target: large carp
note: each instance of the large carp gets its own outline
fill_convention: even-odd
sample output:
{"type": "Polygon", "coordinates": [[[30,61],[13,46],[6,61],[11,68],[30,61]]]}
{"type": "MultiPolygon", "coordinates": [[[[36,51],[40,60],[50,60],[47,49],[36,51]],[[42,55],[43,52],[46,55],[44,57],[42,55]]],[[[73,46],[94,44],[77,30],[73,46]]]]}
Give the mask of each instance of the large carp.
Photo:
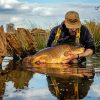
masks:
{"type": "Polygon", "coordinates": [[[71,52],[75,54],[79,54],[84,52],[84,48],[83,47],[79,47],[71,45],[69,45],[63,44],[65,45],[60,45],[52,47],[49,47],[41,50],[32,56],[27,57],[22,61],[24,62],[37,63],[41,62],[48,63],[62,63],[63,61],[64,60],[71,57],[69,53],[71,52]]]}

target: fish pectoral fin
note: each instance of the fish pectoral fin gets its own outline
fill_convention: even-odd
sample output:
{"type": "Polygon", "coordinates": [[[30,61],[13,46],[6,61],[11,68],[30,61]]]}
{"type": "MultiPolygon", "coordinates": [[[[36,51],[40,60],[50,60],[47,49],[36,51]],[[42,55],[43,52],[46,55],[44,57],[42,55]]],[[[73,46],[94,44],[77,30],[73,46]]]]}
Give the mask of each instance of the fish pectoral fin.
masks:
{"type": "Polygon", "coordinates": [[[69,52],[67,51],[65,51],[64,54],[64,56],[69,56],[69,52]]]}

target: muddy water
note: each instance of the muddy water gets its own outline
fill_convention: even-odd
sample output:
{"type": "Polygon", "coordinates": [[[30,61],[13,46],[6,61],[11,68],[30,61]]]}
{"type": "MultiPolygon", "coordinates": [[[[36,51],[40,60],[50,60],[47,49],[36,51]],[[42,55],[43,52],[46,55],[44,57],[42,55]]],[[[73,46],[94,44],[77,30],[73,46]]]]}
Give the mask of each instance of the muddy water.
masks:
{"type": "Polygon", "coordinates": [[[87,64],[86,66],[69,65],[53,64],[48,64],[36,65],[24,64],[23,66],[21,62],[16,62],[10,61],[8,64],[9,59],[7,58],[4,60],[2,69],[0,69],[0,100],[69,100],[67,99],[76,100],[80,99],[87,100],[100,100],[100,54],[98,54],[94,56],[93,55],[92,59],[88,59],[87,64]]]}

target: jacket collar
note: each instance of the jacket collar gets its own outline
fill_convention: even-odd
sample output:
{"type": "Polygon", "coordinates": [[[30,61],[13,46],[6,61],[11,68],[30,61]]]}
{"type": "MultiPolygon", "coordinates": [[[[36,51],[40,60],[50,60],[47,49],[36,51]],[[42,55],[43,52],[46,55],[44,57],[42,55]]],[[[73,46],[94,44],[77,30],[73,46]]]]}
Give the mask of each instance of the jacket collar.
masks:
{"type": "Polygon", "coordinates": [[[64,23],[64,20],[59,26],[62,30],[65,29],[69,30],[68,29],[68,27],[67,29],[64,23]]]}

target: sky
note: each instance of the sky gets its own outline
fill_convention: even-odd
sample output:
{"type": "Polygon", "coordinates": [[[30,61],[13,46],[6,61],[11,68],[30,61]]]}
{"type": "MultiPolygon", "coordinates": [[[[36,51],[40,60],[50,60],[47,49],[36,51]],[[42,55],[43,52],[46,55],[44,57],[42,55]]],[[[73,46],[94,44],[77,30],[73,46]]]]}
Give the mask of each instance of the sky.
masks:
{"type": "Polygon", "coordinates": [[[49,29],[59,24],[64,20],[64,16],[67,11],[73,10],[78,12],[80,16],[81,21],[84,22],[84,20],[89,20],[87,21],[94,20],[97,22],[100,22],[100,0],[0,0],[0,25],[2,25],[6,26],[6,24],[13,23],[17,29],[17,27],[32,28],[36,27],[43,28],[47,28],[49,29]]]}

